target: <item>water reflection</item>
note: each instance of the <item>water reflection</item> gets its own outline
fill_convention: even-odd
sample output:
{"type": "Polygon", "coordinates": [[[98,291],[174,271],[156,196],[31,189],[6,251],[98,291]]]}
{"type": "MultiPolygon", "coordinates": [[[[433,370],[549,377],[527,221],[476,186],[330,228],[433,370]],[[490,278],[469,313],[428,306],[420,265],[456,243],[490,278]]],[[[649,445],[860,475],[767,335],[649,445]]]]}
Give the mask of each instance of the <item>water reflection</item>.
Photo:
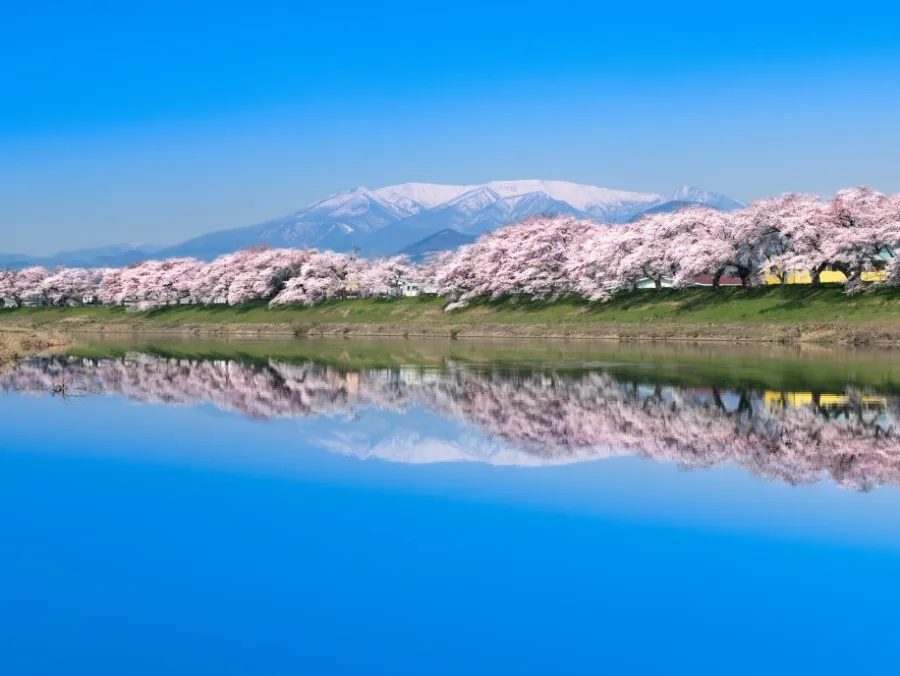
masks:
{"type": "MultiPolygon", "coordinates": [[[[173,405],[211,404],[220,409],[253,418],[341,416],[343,424],[369,409],[405,412],[417,407],[453,420],[515,451],[478,459],[508,463],[531,464],[568,462],[622,455],[636,455],[698,469],[732,462],[756,475],[793,484],[815,483],[829,477],[842,487],[857,490],[900,484],[899,397],[847,386],[843,392],[779,391],[741,387],[688,387],[625,376],[610,370],[479,368],[448,360],[441,369],[410,367],[351,370],[314,363],[246,362],[227,360],[184,360],[133,354],[123,358],[92,359],[69,357],[28,360],[0,377],[3,391],[46,395],[65,391],[123,396],[138,402],[173,405]]],[[[379,454],[397,462],[410,462],[408,448],[379,454]]],[[[459,459],[436,450],[431,456],[416,455],[415,462],[459,459]]],[[[366,454],[363,447],[348,451],[366,454]]]]}

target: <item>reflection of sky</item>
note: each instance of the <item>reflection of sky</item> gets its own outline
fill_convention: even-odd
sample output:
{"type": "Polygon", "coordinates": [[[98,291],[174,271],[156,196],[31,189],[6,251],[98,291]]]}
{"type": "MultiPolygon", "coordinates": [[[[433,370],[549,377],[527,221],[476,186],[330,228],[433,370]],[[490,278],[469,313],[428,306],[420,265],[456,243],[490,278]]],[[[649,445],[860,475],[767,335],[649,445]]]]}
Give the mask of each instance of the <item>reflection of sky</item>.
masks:
{"type": "Polygon", "coordinates": [[[256,422],[207,407],[141,406],[113,396],[72,400],[5,396],[0,478],[0,540],[5,544],[0,563],[0,673],[460,673],[843,673],[888,671],[900,546],[899,493],[886,487],[864,495],[823,484],[796,488],[762,480],[730,467],[684,472],[673,466],[629,457],[539,468],[468,463],[403,464],[353,457],[360,448],[404,444],[412,454],[417,444],[460,454],[502,454],[508,450],[463,426],[415,408],[407,414],[365,410],[361,416],[256,422]]]}

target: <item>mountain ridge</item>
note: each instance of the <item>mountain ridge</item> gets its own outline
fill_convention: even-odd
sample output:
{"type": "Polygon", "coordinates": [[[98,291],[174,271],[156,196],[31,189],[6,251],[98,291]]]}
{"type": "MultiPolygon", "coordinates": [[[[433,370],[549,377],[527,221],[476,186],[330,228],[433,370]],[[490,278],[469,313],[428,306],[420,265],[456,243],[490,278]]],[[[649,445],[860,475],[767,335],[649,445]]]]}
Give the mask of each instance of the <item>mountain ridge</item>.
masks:
{"type": "Polygon", "coordinates": [[[52,260],[54,265],[107,266],[123,265],[152,257],[172,257],[191,256],[206,260],[254,245],[267,244],[277,247],[308,247],[341,251],[359,250],[365,256],[393,255],[449,228],[469,239],[536,214],[568,214],[600,223],[625,222],[655,207],[674,201],[703,204],[716,208],[733,209],[744,205],[734,199],[699,188],[684,186],[668,197],[654,193],[626,191],[556,180],[524,179],[465,185],[452,185],[409,182],[372,189],[358,187],[331,194],[289,214],[252,225],[207,233],[171,246],[109,253],[100,249],[83,252],[66,252],[49,257],[0,255],[0,264],[43,265],[52,260]]]}

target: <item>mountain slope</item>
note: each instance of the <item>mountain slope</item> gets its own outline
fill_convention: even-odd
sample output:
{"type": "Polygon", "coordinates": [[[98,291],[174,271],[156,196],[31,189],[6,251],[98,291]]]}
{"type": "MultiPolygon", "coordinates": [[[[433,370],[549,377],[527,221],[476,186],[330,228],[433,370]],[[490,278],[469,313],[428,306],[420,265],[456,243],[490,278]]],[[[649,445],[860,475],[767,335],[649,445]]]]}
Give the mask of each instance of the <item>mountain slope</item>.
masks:
{"type": "Polygon", "coordinates": [[[312,247],[345,251],[360,243],[366,234],[373,232],[388,224],[415,214],[428,207],[404,195],[394,195],[395,203],[362,187],[330,196],[290,215],[252,226],[216,232],[197,237],[163,251],[163,256],[193,256],[206,259],[257,244],[269,244],[276,247],[312,247]]]}
{"type": "Polygon", "coordinates": [[[731,211],[743,208],[744,204],[726,196],[690,186],[685,187],[675,192],[671,198],[653,205],[629,217],[628,222],[635,222],[643,216],[659,213],[671,213],[690,206],[704,206],[723,211],[731,211]]]}
{"type": "Polygon", "coordinates": [[[673,194],[670,199],[672,201],[681,201],[709,206],[724,211],[730,211],[744,208],[745,204],[726,196],[699,188],[689,186],[685,186],[673,194]]]}
{"type": "Polygon", "coordinates": [[[407,256],[414,261],[420,261],[433,254],[458,248],[475,240],[475,236],[464,234],[452,229],[447,228],[401,249],[398,253],[407,256]]]}

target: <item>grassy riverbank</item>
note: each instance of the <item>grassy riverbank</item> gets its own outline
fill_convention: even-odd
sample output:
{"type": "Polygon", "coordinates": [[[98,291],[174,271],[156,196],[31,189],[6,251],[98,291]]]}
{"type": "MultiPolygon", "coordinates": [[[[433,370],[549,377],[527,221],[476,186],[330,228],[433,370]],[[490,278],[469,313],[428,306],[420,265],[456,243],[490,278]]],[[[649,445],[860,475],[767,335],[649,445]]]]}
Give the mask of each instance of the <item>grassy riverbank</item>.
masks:
{"type": "Polygon", "coordinates": [[[121,308],[30,308],[0,311],[0,325],[98,332],[181,332],[195,334],[251,336],[352,335],[433,336],[469,337],[482,336],[601,338],[625,340],[647,339],[900,344],[900,291],[888,290],[852,297],[845,296],[840,287],[771,287],[750,290],[728,289],[717,292],[710,289],[644,291],[625,294],[608,303],[586,303],[575,299],[552,302],[485,302],[451,313],[442,312],[442,300],[433,298],[390,300],[357,299],[327,302],[313,307],[293,306],[269,310],[263,303],[243,306],[168,307],[146,312],[128,312],[121,308]]]}

